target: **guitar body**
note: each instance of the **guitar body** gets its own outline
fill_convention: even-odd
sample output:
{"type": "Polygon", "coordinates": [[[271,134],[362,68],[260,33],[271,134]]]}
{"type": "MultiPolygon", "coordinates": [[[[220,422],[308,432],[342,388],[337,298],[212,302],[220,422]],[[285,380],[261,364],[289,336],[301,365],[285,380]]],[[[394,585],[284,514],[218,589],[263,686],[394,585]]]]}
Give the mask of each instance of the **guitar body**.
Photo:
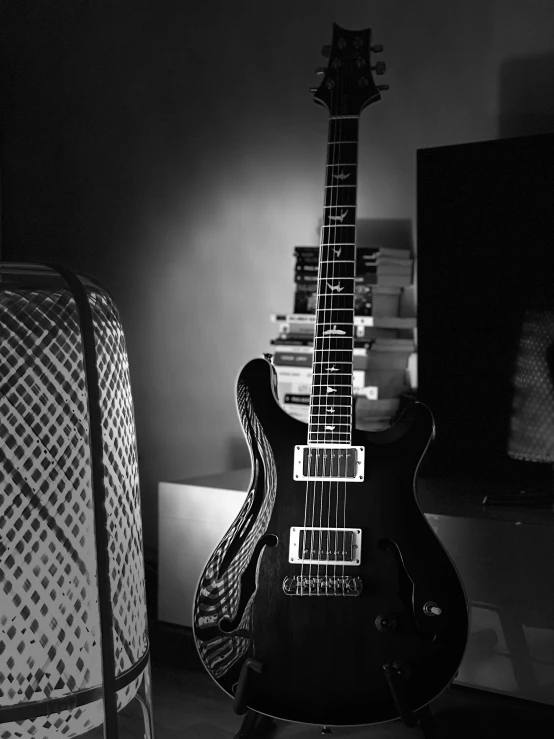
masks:
{"type": "Polygon", "coordinates": [[[208,672],[226,693],[233,697],[244,661],[251,656],[262,664],[261,672],[252,674],[246,702],[251,710],[289,721],[329,725],[355,725],[380,723],[400,716],[385,677],[384,664],[400,661],[406,666],[402,685],[406,706],[414,711],[428,704],[450,684],[462,659],[468,636],[468,615],[465,594],[455,568],[415,500],[414,483],[417,468],[435,430],[430,410],[416,402],[395,426],[377,434],[353,430],[352,445],[365,447],[365,473],[363,482],[296,482],[293,470],[294,446],[306,444],[307,426],[286,414],[276,401],[276,374],[268,359],[256,359],[247,364],[238,378],[237,401],[241,422],[252,457],[252,480],[244,507],[208,563],[200,579],[194,605],[193,626],[198,652],[208,672]],[[362,530],[360,564],[353,569],[363,588],[355,597],[320,594],[289,595],[283,589],[285,578],[300,574],[301,565],[288,562],[291,529],[305,525],[306,508],[320,507],[325,515],[343,504],[346,493],[344,526],[362,530]],[[429,613],[430,603],[441,612],[429,613]]]}

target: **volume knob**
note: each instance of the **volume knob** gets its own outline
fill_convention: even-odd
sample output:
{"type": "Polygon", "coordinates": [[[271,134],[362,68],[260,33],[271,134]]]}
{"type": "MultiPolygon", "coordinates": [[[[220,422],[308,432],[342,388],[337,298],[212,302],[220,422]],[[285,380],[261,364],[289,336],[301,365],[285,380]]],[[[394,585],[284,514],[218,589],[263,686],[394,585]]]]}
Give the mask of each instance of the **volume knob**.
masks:
{"type": "Polygon", "coordinates": [[[393,614],[379,614],[375,620],[375,625],[378,630],[382,632],[391,631],[396,629],[396,616],[393,614]]]}

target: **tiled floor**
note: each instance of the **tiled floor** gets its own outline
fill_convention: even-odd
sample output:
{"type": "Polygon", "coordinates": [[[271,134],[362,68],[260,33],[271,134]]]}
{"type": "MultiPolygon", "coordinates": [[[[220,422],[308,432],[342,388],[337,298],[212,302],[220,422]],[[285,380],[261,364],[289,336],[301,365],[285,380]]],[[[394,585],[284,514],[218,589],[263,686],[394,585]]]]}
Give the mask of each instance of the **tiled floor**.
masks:
{"type": "MultiPolygon", "coordinates": [[[[232,739],[240,729],[242,718],[233,713],[231,700],[224,694],[205,672],[194,647],[191,634],[183,628],[155,623],[155,583],[150,576],[149,591],[154,715],[156,739],[232,739]]],[[[491,693],[453,686],[432,704],[439,739],[493,739],[513,736],[554,737],[554,708],[511,699],[491,693]]],[[[344,737],[356,739],[398,739],[424,736],[420,728],[408,728],[399,721],[384,724],[351,728],[333,727],[330,739],[344,737]]],[[[261,726],[254,736],[258,739],[318,739],[322,727],[269,721],[269,726],[261,726]]],[[[121,727],[129,730],[128,736],[138,739],[142,734],[142,722],[134,708],[123,712],[121,727]]]]}

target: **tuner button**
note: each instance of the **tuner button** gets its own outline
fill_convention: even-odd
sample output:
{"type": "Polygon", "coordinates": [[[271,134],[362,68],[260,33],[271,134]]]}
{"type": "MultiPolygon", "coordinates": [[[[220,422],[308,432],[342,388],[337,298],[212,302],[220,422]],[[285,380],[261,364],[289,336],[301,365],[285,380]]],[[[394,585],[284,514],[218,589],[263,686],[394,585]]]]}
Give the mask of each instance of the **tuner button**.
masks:
{"type": "Polygon", "coordinates": [[[383,46],[379,44],[377,45],[371,46],[371,51],[374,53],[381,53],[383,50],[383,46]]]}
{"type": "Polygon", "coordinates": [[[311,92],[309,93],[315,94],[318,90],[320,88],[315,87],[311,87],[309,91],[311,92]]]}
{"type": "Polygon", "coordinates": [[[325,58],[329,58],[330,56],[331,50],[331,46],[329,45],[324,45],[322,48],[321,53],[325,58]]]}
{"type": "Polygon", "coordinates": [[[373,69],[377,75],[381,75],[385,73],[386,71],[386,63],[381,61],[376,63],[377,64],[372,67],[372,71],[373,69]]]}
{"type": "Polygon", "coordinates": [[[378,84],[377,89],[381,91],[386,91],[390,89],[389,86],[390,85],[379,85],[378,84]]]}
{"type": "Polygon", "coordinates": [[[323,67],[319,67],[317,68],[316,69],[316,75],[321,76],[325,74],[326,69],[323,67]]]}

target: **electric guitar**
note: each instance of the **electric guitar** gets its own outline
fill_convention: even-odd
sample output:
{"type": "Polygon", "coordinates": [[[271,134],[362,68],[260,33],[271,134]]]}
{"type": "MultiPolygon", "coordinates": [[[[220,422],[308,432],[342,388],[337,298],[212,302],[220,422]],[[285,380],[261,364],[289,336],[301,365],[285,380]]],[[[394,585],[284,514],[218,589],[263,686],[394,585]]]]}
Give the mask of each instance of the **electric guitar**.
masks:
{"type": "Polygon", "coordinates": [[[452,682],[469,638],[466,595],[455,567],[420,510],[415,497],[415,480],[418,466],[434,434],[434,421],[427,407],[416,401],[392,427],[377,433],[361,432],[354,427],[352,396],[354,317],[355,237],[358,126],[361,110],[381,97],[373,80],[371,62],[371,30],[348,31],[335,24],[328,65],[314,99],[330,110],[320,253],[309,424],[293,419],[279,406],[276,395],[276,374],[269,355],[248,362],[237,379],[237,406],[252,462],[252,478],[243,508],[209,560],[200,578],[193,607],[193,630],[198,653],[208,673],[227,694],[252,711],[288,721],[341,726],[371,724],[399,718],[404,708],[414,712],[426,706],[452,682]]]}

